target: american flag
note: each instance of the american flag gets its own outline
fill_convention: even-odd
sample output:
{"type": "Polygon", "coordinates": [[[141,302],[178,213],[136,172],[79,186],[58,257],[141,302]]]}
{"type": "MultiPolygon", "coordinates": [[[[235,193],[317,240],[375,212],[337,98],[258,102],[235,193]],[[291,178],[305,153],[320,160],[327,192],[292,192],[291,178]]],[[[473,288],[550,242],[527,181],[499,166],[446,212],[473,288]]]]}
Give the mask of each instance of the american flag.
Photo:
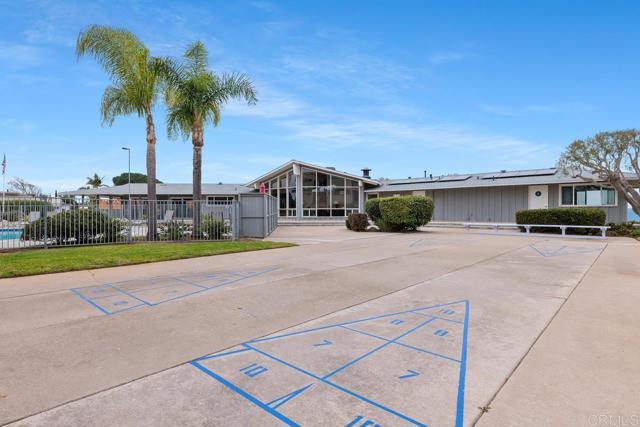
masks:
{"type": "Polygon", "coordinates": [[[3,177],[5,175],[6,167],[6,155],[4,154],[3,153],[2,169],[2,173],[3,177]]]}

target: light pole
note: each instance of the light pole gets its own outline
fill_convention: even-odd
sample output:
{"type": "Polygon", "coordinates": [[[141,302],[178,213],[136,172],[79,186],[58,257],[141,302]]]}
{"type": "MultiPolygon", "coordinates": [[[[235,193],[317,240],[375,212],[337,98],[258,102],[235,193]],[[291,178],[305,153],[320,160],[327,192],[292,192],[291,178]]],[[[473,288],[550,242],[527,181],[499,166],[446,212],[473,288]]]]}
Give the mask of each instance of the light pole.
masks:
{"type": "Polygon", "coordinates": [[[131,147],[122,147],[122,150],[128,151],[128,217],[129,223],[128,236],[128,240],[130,244],[132,240],[132,223],[131,225],[132,217],[131,194],[131,147]]]}

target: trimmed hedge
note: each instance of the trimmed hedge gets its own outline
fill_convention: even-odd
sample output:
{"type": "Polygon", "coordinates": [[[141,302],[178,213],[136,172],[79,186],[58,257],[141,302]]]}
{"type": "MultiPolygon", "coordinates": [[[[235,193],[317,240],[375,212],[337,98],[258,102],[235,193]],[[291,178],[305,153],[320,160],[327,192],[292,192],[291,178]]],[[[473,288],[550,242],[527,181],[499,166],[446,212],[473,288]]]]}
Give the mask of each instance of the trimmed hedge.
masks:
{"type": "Polygon", "coordinates": [[[379,207],[380,215],[378,219],[374,221],[381,231],[389,231],[393,232],[409,230],[415,230],[419,227],[427,224],[431,219],[433,211],[433,203],[431,199],[423,196],[396,196],[398,197],[379,198],[379,207]]]}
{"type": "MultiPolygon", "coordinates": [[[[596,208],[586,208],[560,208],[523,210],[516,212],[516,223],[519,224],[577,225],[594,226],[605,226],[606,214],[604,210],[596,208]]],[[[558,228],[546,227],[532,227],[531,232],[555,233],[559,234],[562,231],[558,228]]],[[[567,234],[600,234],[599,230],[590,230],[572,229],[567,229],[567,234]]],[[[520,227],[520,231],[524,231],[524,227],[520,227]]]]}
{"type": "Polygon", "coordinates": [[[610,227],[610,229],[606,231],[608,236],[617,237],[633,237],[637,238],[640,237],[640,227],[635,226],[639,224],[634,221],[629,221],[622,223],[617,224],[615,223],[609,223],[606,225],[610,227]]]}
{"type": "Polygon", "coordinates": [[[365,206],[365,211],[375,224],[381,217],[380,206],[380,198],[374,198],[366,201],[365,206]]]}
{"type": "Polygon", "coordinates": [[[367,230],[368,224],[368,218],[367,214],[361,213],[350,213],[347,218],[347,228],[353,231],[359,232],[367,230]]]}

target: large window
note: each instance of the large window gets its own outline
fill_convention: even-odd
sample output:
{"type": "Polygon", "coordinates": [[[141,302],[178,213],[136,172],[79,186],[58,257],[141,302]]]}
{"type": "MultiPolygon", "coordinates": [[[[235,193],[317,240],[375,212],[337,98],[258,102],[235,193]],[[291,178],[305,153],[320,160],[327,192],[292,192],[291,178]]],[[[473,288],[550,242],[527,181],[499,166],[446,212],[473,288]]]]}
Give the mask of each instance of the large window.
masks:
{"type": "Polygon", "coordinates": [[[266,185],[268,193],[272,196],[278,199],[279,212],[279,216],[283,217],[287,216],[294,217],[296,216],[296,176],[289,172],[271,180],[266,185]]]}
{"type": "Polygon", "coordinates": [[[617,198],[615,189],[608,187],[597,185],[571,185],[569,186],[561,186],[560,195],[560,202],[561,206],[617,206],[617,198]]]}
{"type": "Polygon", "coordinates": [[[359,204],[359,192],[358,181],[347,179],[333,175],[320,172],[307,168],[303,168],[302,172],[303,180],[303,216],[310,217],[325,217],[329,216],[336,217],[343,217],[353,212],[358,212],[359,204]]]}

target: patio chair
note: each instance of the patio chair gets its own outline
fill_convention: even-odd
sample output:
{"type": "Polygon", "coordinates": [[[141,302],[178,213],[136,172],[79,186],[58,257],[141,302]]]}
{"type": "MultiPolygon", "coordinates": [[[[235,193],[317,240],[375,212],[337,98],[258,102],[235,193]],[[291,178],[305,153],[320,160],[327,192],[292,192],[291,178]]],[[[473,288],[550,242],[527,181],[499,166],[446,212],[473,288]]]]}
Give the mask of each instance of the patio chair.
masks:
{"type": "Polygon", "coordinates": [[[41,212],[39,211],[32,211],[29,213],[28,222],[31,223],[39,220],[41,216],[41,212]]]}
{"type": "Polygon", "coordinates": [[[162,221],[164,223],[169,222],[173,220],[174,212],[173,210],[167,210],[162,221]]]}

